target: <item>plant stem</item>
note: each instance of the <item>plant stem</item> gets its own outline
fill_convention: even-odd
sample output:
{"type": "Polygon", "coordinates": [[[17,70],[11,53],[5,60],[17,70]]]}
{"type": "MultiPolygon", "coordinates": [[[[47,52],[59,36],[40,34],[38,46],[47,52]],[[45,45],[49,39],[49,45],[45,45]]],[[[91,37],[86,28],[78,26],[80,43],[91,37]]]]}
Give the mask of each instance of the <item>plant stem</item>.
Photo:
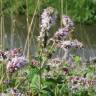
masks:
{"type": "MultiPolygon", "coordinates": [[[[63,14],[63,0],[61,0],[61,19],[63,14]]],[[[62,19],[61,20],[61,28],[63,26],[62,23],[62,19]]]]}
{"type": "Polygon", "coordinates": [[[31,20],[31,23],[29,24],[27,37],[25,43],[24,50],[23,54],[25,54],[26,49],[29,37],[31,32],[31,28],[33,24],[34,19],[37,12],[38,4],[39,4],[39,0],[37,1],[37,5],[34,12],[33,16],[31,20]]]}
{"type": "Polygon", "coordinates": [[[3,33],[2,26],[3,21],[2,23],[3,18],[3,14],[2,7],[2,0],[1,0],[0,4],[1,2],[1,23],[0,21],[1,25],[1,33],[0,31],[1,35],[0,33],[1,37],[0,35],[1,39],[1,46],[0,44],[1,50],[3,48],[2,44],[2,42],[3,44],[2,39],[3,34],[2,31],[3,33]]]}
{"type": "MultiPolygon", "coordinates": [[[[27,27],[27,31],[28,33],[29,25],[29,21],[28,8],[28,0],[26,0],[26,17],[27,27]]],[[[28,60],[29,58],[29,53],[30,47],[29,49],[30,43],[29,45],[30,38],[28,34],[28,45],[27,56],[28,60]]]]}
{"type": "Polygon", "coordinates": [[[16,20],[15,20],[12,10],[11,12],[11,48],[13,48],[14,44],[14,38],[15,28],[15,24],[16,20]]]}

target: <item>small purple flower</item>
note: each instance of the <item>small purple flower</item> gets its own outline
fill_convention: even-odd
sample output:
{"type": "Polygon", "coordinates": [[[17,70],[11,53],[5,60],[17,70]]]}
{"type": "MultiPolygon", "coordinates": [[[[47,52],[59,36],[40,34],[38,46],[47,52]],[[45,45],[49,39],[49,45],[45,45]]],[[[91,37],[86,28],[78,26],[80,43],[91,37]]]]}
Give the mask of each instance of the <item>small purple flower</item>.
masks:
{"type": "Polygon", "coordinates": [[[68,48],[66,47],[75,48],[82,48],[83,46],[83,44],[77,40],[69,41],[71,40],[65,40],[67,41],[62,41],[60,42],[61,48],[68,48]]]}
{"type": "Polygon", "coordinates": [[[14,56],[18,56],[18,57],[23,55],[23,51],[22,48],[15,48],[8,51],[5,51],[4,54],[8,60],[9,59],[16,57],[14,56]]]}
{"type": "Polygon", "coordinates": [[[32,66],[38,66],[39,64],[39,62],[37,61],[38,60],[32,59],[32,66]]]}
{"type": "Polygon", "coordinates": [[[19,69],[28,63],[28,62],[24,56],[18,57],[17,56],[11,59],[13,60],[9,61],[8,61],[7,65],[7,69],[9,72],[13,72],[19,69]]]}
{"type": "Polygon", "coordinates": [[[0,50],[0,59],[3,60],[7,58],[6,54],[5,53],[5,52],[0,50]]]}
{"type": "Polygon", "coordinates": [[[61,40],[66,38],[67,37],[69,33],[69,29],[65,27],[66,28],[62,28],[58,29],[58,30],[54,35],[54,37],[61,40]]]}
{"type": "Polygon", "coordinates": [[[67,16],[63,15],[62,18],[62,22],[65,27],[69,27],[69,29],[72,28],[74,28],[74,24],[73,21],[68,17],[70,16],[67,16]]]}
{"type": "Polygon", "coordinates": [[[11,88],[9,93],[13,95],[14,96],[24,96],[19,90],[15,88],[11,88]]]}
{"type": "Polygon", "coordinates": [[[63,70],[65,74],[68,74],[69,72],[68,68],[64,67],[63,70]]]}

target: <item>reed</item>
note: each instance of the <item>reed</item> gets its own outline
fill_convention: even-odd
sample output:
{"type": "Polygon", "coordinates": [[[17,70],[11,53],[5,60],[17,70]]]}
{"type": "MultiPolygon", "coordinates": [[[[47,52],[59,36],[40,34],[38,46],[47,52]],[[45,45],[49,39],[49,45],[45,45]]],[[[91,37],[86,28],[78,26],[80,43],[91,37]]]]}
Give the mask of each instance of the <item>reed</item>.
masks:
{"type": "Polygon", "coordinates": [[[3,17],[2,4],[2,0],[1,0],[0,4],[1,6],[0,10],[1,8],[0,12],[1,10],[1,16],[0,20],[1,18],[0,22],[1,20],[0,25],[1,29],[0,27],[1,30],[0,31],[0,42],[1,40],[0,46],[2,50],[3,48],[3,44],[2,46],[3,42],[3,17]]]}
{"type": "MultiPolygon", "coordinates": [[[[39,0],[37,2],[37,3],[36,7],[34,11],[34,13],[32,17],[31,21],[28,28],[28,32],[27,37],[25,43],[24,50],[24,54],[25,54],[27,46],[28,40],[29,42],[29,38],[31,31],[32,25],[36,14],[37,12],[39,1],[39,0]]],[[[29,47],[29,44],[28,45],[29,47]]],[[[29,49],[28,48],[28,50],[29,50],[29,49]]]]}

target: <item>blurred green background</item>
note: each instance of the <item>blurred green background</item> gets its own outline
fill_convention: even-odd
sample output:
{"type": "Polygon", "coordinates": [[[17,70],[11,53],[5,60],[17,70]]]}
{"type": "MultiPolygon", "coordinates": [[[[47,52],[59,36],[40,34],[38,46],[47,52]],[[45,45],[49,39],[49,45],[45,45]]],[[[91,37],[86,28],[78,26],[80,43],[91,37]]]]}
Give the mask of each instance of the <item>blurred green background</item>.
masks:
{"type": "MultiPolygon", "coordinates": [[[[95,23],[96,19],[96,0],[39,0],[39,6],[40,5],[38,9],[39,12],[36,13],[39,14],[42,10],[43,9],[47,7],[47,6],[51,6],[55,8],[56,8],[56,9],[59,13],[59,15],[62,11],[60,10],[63,10],[63,13],[68,15],[72,17],[73,18],[75,22],[85,23],[87,24],[91,24],[95,23]],[[63,8],[62,6],[63,4],[63,8]]],[[[28,4],[27,3],[28,11],[29,16],[33,16],[31,15],[33,14],[36,7],[37,2],[38,0],[2,0],[2,9],[4,14],[6,15],[10,15],[11,12],[15,13],[13,14],[18,14],[22,15],[26,14],[26,1],[28,4]]]]}

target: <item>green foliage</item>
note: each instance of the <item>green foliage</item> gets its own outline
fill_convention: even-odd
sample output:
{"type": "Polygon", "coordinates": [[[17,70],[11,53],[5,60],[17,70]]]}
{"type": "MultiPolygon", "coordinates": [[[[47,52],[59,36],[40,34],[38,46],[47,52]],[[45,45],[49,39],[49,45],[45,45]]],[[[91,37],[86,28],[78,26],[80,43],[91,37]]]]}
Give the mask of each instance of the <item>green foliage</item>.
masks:
{"type": "Polygon", "coordinates": [[[79,56],[75,56],[74,59],[74,60],[77,64],[80,63],[81,60],[79,56]]]}
{"type": "Polygon", "coordinates": [[[26,10],[28,7],[28,13],[31,17],[32,13],[33,15],[36,8],[37,5],[39,7],[38,8],[37,12],[40,12],[37,14],[40,14],[42,9],[47,8],[45,7],[51,6],[55,8],[59,12],[59,16],[62,12],[62,9],[63,11],[63,13],[68,15],[72,17],[74,20],[75,21],[77,22],[90,24],[94,23],[96,20],[96,15],[95,17],[96,11],[96,0],[63,0],[63,4],[61,2],[61,0],[39,0],[39,4],[38,5],[37,4],[38,0],[6,0],[2,0],[2,4],[3,6],[2,11],[3,9],[4,14],[8,14],[8,15],[12,12],[16,14],[26,14],[26,10]],[[62,8],[61,10],[61,6],[62,5],[63,5],[63,9],[62,8]],[[25,2],[27,1],[27,3],[25,2]]]}

